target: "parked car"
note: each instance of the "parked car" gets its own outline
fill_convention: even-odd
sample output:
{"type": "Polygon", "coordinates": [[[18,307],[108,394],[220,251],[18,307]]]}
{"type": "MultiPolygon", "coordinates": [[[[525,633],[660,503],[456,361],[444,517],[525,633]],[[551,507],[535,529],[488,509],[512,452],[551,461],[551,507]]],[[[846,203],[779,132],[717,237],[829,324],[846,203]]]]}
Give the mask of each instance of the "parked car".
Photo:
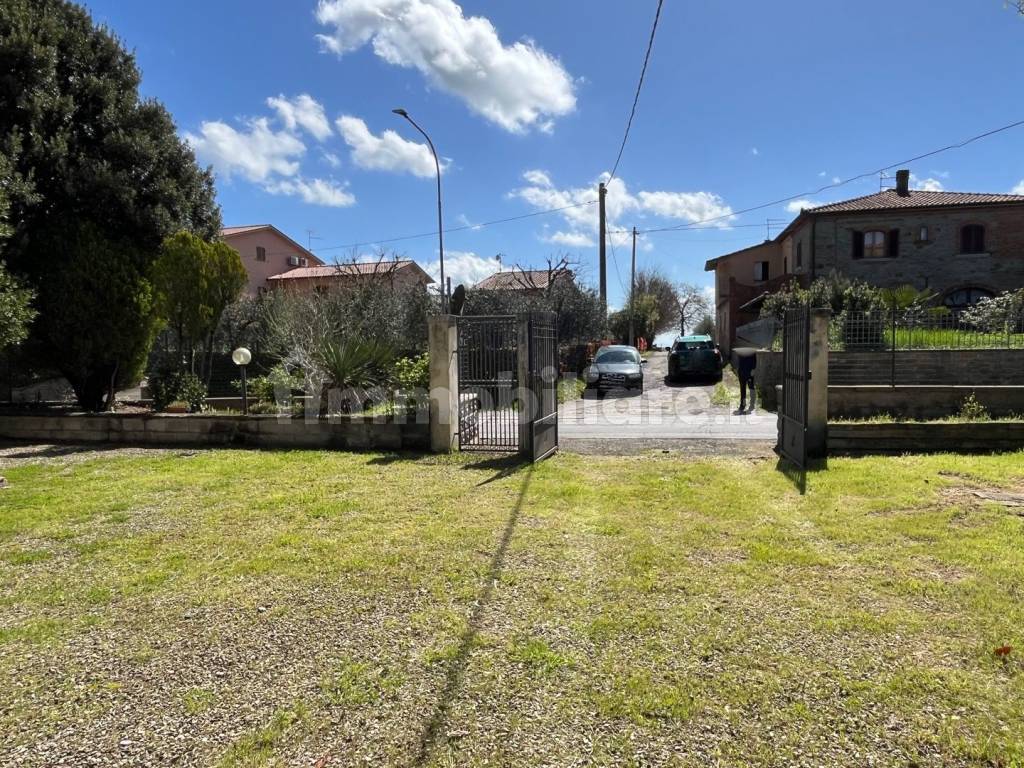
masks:
{"type": "Polygon", "coordinates": [[[612,389],[626,389],[643,391],[643,366],[646,362],[635,347],[623,345],[610,345],[598,350],[591,365],[585,371],[586,388],[600,394],[612,389]]]}
{"type": "Polygon", "coordinates": [[[668,381],[679,383],[687,380],[702,379],[722,380],[723,357],[720,350],[709,335],[693,335],[691,336],[680,336],[676,338],[669,352],[668,367],[668,381]]]}

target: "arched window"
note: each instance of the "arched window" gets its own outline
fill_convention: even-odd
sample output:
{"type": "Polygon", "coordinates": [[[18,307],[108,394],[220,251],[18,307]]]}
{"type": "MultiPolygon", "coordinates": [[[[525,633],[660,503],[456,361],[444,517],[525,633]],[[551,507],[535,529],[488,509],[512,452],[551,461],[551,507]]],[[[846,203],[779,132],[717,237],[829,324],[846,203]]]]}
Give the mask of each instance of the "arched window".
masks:
{"type": "Polygon", "coordinates": [[[978,224],[970,224],[961,228],[961,253],[970,254],[979,254],[985,252],[985,231],[983,226],[978,224]]]}
{"type": "Polygon", "coordinates": [[[977,303],[983,298],[987,299],[993,297],[993,293],[986,289],[974,287],[966,287],[949,292],[943,299],[943,304],[950,309],[963,309],[972,306],[977,303]]]}
{"type": "Polygon", "coordinates": [[[882,258],[886,256],[886,237],[884,232],[880,231],[868,231],[864,233],[864,258],[882,258]]]}

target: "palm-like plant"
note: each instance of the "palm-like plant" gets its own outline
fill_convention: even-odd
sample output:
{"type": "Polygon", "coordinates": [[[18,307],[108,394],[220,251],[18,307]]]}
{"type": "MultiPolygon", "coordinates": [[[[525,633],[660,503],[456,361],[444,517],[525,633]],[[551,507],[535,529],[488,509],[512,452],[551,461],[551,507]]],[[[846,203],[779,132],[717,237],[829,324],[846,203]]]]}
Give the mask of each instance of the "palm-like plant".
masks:
{"type": "Polygon", "coordinates": [[[920,291],[909,285],[904,285],[899,287],[885,288],[880,293],[883,304],[891,310],[906,310],[919,308],[927,304],[935,298],[936,294],[926,289],[920,291]]]}
{"type": "MultiPolygon", "coordinates": [[[[323,341],[318,350],[318,363],[327,377],[329,388],[347,390],[364,390],[390,383],[394,366],[395,354],[391,347],[372,340],[349,339],[345,340],[332,339],[323,341]]],[[[321,401],[321,413],[326,412],[328,388],[324,388],[321,401]]]]}
{"type": "Polygon", "coordinates": [[[393,350],[388,346],[375,341],[357,340],[326,340],[319,349],[320,364],[329,377],[332,386],[340,388],[359,387],[364,388],[387,384],[390,380],[395,356],[393,350]]]}

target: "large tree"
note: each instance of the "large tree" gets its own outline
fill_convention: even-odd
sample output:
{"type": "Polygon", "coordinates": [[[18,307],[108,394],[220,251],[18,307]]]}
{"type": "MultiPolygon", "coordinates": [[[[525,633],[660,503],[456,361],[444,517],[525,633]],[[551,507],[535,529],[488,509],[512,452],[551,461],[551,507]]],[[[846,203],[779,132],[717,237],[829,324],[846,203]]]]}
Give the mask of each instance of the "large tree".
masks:
{"type": "Polygon", "coordinates": [[[151,273],[162,242],[175,231],[186,230],[211,240],[219,233],[220,213],[215,203],[212,174],[197,167],[192,151],[179,139],[173,121],[161,104],[138,96],[140,76],[133,57],[107,29],[95,26],[84,8],[64,0],[4,0],[0,20],[0,155],[9,158],[14,177],[22,186],[10,196],[12,233],[3,253],[12,271],[25,278],[38,294],[39,317],[32,327],[32,346],[40,357],[67,376],[82,406],[91,410],[110,405],[113,387],[137,376],[154,333],[155,311],[151,273]]]}
{"type": "Polygon", "coordinates": [[[688,327],[698,333],[695,326],[706,317],[711,315],[712,308],[706,292],[698,286],[688,283],[681,283],[677,289],[677,297],[678,309],[676,317],[681,334],[685,334],[688,327]]]}
{"type": "MultiPolygon", "coordinates": [[[[0,352],[9,347],[20,343],[26,338],[28,326],[36,315],[31,305],[34,293],[25,287],[9,273],[4,262],[0,260],[0,352]]],[[[0,248],[12,232],[7,218],[8,210],[8,189],[10,185],[9,167],[4,158],[0,157],[0,248]]]]}

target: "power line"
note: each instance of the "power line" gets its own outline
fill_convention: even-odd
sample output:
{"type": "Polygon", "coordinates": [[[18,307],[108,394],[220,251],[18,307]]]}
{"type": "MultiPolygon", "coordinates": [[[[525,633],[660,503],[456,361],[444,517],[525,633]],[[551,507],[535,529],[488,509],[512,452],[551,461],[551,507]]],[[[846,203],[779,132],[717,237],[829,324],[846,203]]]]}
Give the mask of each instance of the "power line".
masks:
{"type": "Polygon", "coordinates": [[[819,194],[830,189],[838,188],[847,184],[931,157],[950,150],[962,148],[977,141],[1024,125],[1024,119],[1010,124],[978,134],[962,141],[904,160],[833,183],[824,185],[815,190],[798,193],[781,199],[698,221],[672,227],[656,228],[645,230],[643,234],[659,232],[678,231],[703,228],[698,225],[707,224],[778,205],[805,197],[819,194]]]}
{"type": "MultiPolygon", "coordinates": [[[[511,217],[444,229],[442,233],[446,234],[468,230],[475,230],[490,226],[564,211],[585,206],[596,204],[598,200],[588,200],[588,201],[560,207],[538,211],[511,217]]],[[[435,231],[397,237],[330,246],[317,249],[317,252],[355,248],[370,245],[377,245],[427,237],[435,237],[439,234],[435,231]]]]}
{"type": "Polygon", "coordinates": [[[627,293],[624,282],[619,271],[617,262],[616,251],[614,245],[613,238],[609,238],[608,243],[611,249],[612,258],[615,271],[620,287],[623,293],[627,293]]]}
{"type": "Polygon", "coordinates": [[[634,99],[620,148],[609,178],[608,183],[614,178],[625,148],[638,103],[654,42],[656,32],[664,0],[658,0],[658,3],[642,68],[634,99]]]}

